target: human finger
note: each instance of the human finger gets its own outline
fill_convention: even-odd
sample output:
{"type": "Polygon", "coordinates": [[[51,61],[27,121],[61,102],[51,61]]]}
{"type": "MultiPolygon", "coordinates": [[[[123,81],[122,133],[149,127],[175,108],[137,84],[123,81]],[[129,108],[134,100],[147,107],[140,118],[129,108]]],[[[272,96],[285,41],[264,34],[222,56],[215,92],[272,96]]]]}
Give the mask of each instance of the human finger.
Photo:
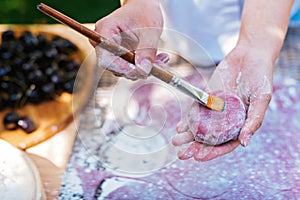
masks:
{"type": "Polygon", "coordinates": [[[201,162],[205,162],[216,158],[229,153],[239,146],[239,142],[238,140],[234,140],[223,144],[215,146],[203,145],[202,149],[198,151],[198,152],[194,154],[194,159],[197,161],[201,162]]]}
{"type": "Polygon", "coordinates": [[[189,131],[187,132],[185,132],[180,134],[176,134],[172,139],[172,144],[175,146],[179,146],[184,144],[189,143],[193,141],[194,141],[194,137],[192,133],[189,131]]]}
{"type": "Polygon", "coordinates": [[[97,60],[98,58],[97,62],[98,66],[103,68],[112,72],[116,75],[118,76],[122,76],[132,80],[134,80],[138,79],[137,71],[136,70],[136,66],[130,63],[119,57],[118,57],[111,53],[97,46],[96,48],[97,60]]]}
{"type": "Polygon", "coordinates": [[[160,64],[166,64],[170,59],[168,54],[166,53],[160,53],[158,54],[157,54],[155,59],[155,63],[160,64]]]}
{"type": "Polygon", "coordinates": [[[188,124],[184,118],[183,120],[182,120],[177,124],[176,129],[177,133],[181,133],[186,132],[189,130],[188,124]]]}
{"type": "MultiPolygon", "coordinates": [[[[251,98],[247,113],[247,117],[243,127],[242,128],[239,137],[240,144],[244,146],[245,147],[249,144],[250,140],[255,132],[258,130],[261,125],[264,118],[265,113],[268,107],[272,95],[270,94],[262,94],[257,98],[251,98]]],[[[253,95],[256,96],[258,95],[253,95]]]]}
{"type": "Polygon", "coordinates": [[[184,147],[180,149],[177,155],[179,159],[184,160],[190,159],[192,157],[201,149],[202,145],[201,143],[197,142],[194,142],[187,144],[183,146],[184,147]]]}

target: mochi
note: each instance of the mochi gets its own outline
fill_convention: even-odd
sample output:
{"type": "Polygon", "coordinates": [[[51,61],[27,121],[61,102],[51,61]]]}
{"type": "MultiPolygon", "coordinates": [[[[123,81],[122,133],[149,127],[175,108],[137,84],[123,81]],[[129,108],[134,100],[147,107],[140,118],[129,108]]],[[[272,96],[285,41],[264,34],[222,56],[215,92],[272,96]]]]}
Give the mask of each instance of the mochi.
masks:
{"type": "Polygon", "coordinates": [[[243,103],[239,97],[232,93],[227,92],[223,91],[215,91],[210,94],[222,98],[225,102],[225,108],[223,112],[216,111],[205,107],[197,102],[193,103],[190,111],[187,118],[187,122],[190,130],[193,134],[196,141],[210,145],[218,145],[227,142],[231,140],[236,140],[243,125],[245,121],[246,115],[246,111],[245,107],[243,103]]]}

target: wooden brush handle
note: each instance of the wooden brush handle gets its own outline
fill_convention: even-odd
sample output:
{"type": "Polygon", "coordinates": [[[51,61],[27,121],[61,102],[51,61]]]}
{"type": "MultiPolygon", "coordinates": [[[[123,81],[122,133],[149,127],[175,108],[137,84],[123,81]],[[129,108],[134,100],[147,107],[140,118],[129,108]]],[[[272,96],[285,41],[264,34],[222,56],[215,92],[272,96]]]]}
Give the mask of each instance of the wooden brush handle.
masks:
{"type": "Polygon", "coordinates": [[[170,72],[154,64],[152,67],[150,74],[159,79],[167,83],[170,83],[172,79],[174,76],[175,75],[170,72]]]}
{"type": "MultiPolygon", "coordinates": [[[[80,33],[99,44],[101,47],[111,52],[117,56],[119,56],[131,63],[135,64],[135,54],[127,49],[103,37],[98,33],[84,26],[78,22],[69,17],[54,9],[42,3],[36,6],[39,10],[56,20],[66,25],[80,33]]],[[[167,83],[169,83],[173,77],[174,75],[170,72],[167,71],[163,69],[159,66],[154,64],[150,73],[157,78],[167,83]]]]}
{"type": "MultiPolygon", "coordinates": [[[[170,82],[174,76],[175,75],[170,72],[164,69],[158,65],[157,64],[153,64],[151,69],[150,74],[159,79],[167,83],[171,83],[170,82]]],[[[129,62],[134,64],[135,62],[135,54],[133,52],[127,51],[125,54],[121,55],[121,57],[129,62]]]]}

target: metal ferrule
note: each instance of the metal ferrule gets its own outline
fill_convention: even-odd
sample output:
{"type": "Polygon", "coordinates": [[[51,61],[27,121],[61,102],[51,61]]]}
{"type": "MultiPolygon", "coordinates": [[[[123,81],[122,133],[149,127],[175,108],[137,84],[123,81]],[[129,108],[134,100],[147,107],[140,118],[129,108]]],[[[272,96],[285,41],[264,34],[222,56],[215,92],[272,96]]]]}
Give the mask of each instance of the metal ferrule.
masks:
{"type": "Polygon", "coordinates": [[[205,106],[206,106],[208,101],[209,96],[210,95],[205,92],[187,82],[180,78],[174,75],[169,84],[177,88],[182,92],[188,95],[193,98],[200,103],[205,106]]]}
{"type": "Polygon", "coordinates": [[[170,84],[175,87],[176,87],[181,84],[182,81],[183,80],[178,77],[174,75],[171,80],[169,84],[170,84]]]}

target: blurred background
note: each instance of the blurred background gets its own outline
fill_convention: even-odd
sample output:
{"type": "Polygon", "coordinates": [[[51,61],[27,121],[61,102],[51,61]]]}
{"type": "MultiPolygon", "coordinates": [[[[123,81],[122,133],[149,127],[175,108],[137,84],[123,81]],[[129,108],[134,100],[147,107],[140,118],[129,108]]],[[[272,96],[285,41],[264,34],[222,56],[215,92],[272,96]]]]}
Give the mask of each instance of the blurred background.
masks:
{"type": "Polygon", "coordinates": [[[71,0],[66,0],[62,1],[54,0],[0,0],[0,24],[22,24],[45,23],[57,23],[57,22],[46,16],[36,9],[36,5],[42,2],[60,11],[69,16],[82,23],[93,23],[104,16],[108,14],[120,6],[119,0],[71,0]]]}

